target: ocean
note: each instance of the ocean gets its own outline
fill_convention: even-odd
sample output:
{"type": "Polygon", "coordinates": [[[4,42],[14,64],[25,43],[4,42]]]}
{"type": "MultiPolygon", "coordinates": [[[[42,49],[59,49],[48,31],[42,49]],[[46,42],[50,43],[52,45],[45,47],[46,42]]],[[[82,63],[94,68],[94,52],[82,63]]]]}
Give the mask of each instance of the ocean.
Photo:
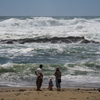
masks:
{"type": "MultiPolygon", "coordinates": [[[[48,87],[49,78],[52,78],[54,86],[55,88],[55,79],[54,74],[56,67],[60,67],[59,68],[62,73],[62,78],[61,87],[68,87],[89,88],[99,88],[100,86],[100,44],[91,43],[85,44],[86,43],[80,44],[79,42],[75,43],[52,43],[48,42],[50,43],[29,43],[21,44],[17,43],[11,44],[0,44],[0,85],[8,86],[13,87],[25,87],[36,86],[36,76],[34,72],[39,66],[41,64],[43,64],[43,75],[44,75],[42,87],[48,87]]],[[[76,16],[70,17],[26,17],[22,16],[18,17],[13,17],[1,16],[0,19],[0,40],[13,39],[18,39],[31,38],[35,39],[59,37],[65,37],[74,36],[83,37],[88,40],[92,40],[98,42],[100,42],[100,17],[95,17],[91,16],[85,17],[74,17],[76,16]]]]}

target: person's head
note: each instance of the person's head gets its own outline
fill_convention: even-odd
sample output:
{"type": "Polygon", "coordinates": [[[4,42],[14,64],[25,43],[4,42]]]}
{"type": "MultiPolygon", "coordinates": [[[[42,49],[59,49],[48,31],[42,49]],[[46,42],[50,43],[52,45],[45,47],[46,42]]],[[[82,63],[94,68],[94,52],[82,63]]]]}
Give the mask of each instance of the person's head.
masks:
{"type": "Polygon", "coordinates": [[[59,71],[59,67],[56,67],[56,71],[59,71]]]}
{"type": "Polygon", "coordinates": [[[52,81],[51,77],[50,80],[51,81],[52,81]]]}
{"type": "Polygon", "coordinates": [[[39,67],[42,69],[43,65],[41,63],[39,67]]]}

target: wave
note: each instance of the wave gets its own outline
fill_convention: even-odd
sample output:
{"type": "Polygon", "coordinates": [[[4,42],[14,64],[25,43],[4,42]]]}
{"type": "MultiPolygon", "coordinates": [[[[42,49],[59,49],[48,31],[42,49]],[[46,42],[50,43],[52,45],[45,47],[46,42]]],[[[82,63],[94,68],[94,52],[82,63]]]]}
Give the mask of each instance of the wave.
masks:
{"type": "Polygon", "coordinates": [[[72,43],[68,44],[64,43],[32,43],[28,44],[30,43],[27,43],[23,44],[1,44],[0,47],[0,64],[3,64],[7,62],[17,63],[21,64],[22,63],[40,63],[38,62],[43,63],[49,63],[56,64],[70,62],[74,63],[83,61],[84,60],[90,60],[90,61],[99,59],[100,54],[99,50],[100,48],[100,44],[92,44],[94,43],[86,44],[72,43]]]}
{"type": "MultiPolygon", "coordinates": [[[[56,67],[59,67],[60,71],[61,69],[62,75],[62,76],[69,75],[75,76],[80,75],[90,75],[94,76],[95,74],[100,77],[99,69],[100,71],[99,65],[100,67],[100,62],[98,61],[83,61],[85,62],[77,63],[73,63],[57,64],[45,64],[44,62],[43,67],[44,65],[43,70],[44,76],[47,77],[51,76],[52,77],[54,72],[55,72],[56,67]]],[[[39,67],[39,63],[33,63],[21,64],[9,63],[8,61],[8,63],[0,65],[0,74],[2,75],[8,73],[9,73],[10,76],[9,77],[12,77],[12,75],[10,74],[14,74],[15,73],[17,77],[18,74],[21,78],[23,76],[24,78],[24,75],[28,76],[29,78],[31,74],[33,78],[34,77],[35,77],[34,71],[39,67]],[[20,76],[21,74],[22,76],[20,76]]],[[[8,76],[5,76],[7,77],[8,77],[8,76]]]]}
{"type": "MultiPolygon", "coordinates": [[[[68,83],[68,81],[73,81],[73,82],[77,81],[77,83],[80,83],[80,79],[81,81],[82,82],[89,83],[88,80],[90,80],[90,82],[96,83],[100,82],[98,80],[100,76],[100,71],[99,73],[100,67],[99,69],[100,63],[99,61],[85,61],[82,63],[73,63],[57,64],[43,64],[43,68],[44,82],[44,86],[48,84],[48,79],[51,78],[52,78],[54,82],[54,78],[55,80],[54,74],[56,67],[59,67],[60,71],[61,69],[62,75],[63,84],[66,85],[66,79],[68,83]]],[[[0,84],[4,84],[17,86],[26,85],[35,85],[36,76],[34,72],[39,66],[40,63],[33,63],[23,64],[9,63],[8,61],[8,63],[0,65],[0,84]]]]}
{"type": "Polygon", "coordinates": [[[71,18],[71,17],[39,17],[24,17],[26,18],[18,17],[11,17],[9,18],[5,18],[3,19],[1,18],[2,21],[0,21],[0,35],[1,33],[0,41],[3,37],[3,39],[12,39],[29,38],[37,38],[48,37],[50,38],[58,36],[59,37],[78,36],[82,36],[86,38],[86,39],[100,41],[99,36],[100,38],[100,18],[95,17],[91,18],[81,17],[80,18],[76,17],[71,18]]]}
{"type": "Polygon", "coordinates": [[[30,27],[34,27],[33,26],[35,27],[46,26],[64,26],[73,25],[82,24],[86,23],[84,24],[88,23],[87,24],[95,22],[99,22],[98,23],[100,22],[100,18],[92,19],[78,18],[69,19],[59,18],[61,19],[50,17],[34,17],[32,18],[21,19],[15,18],[6,19],[0,22],[0,26],[6,26],[4,27],[9,26],[18,27],[16,26],[24,27],[28,27],[26,26],[30,27]]]}

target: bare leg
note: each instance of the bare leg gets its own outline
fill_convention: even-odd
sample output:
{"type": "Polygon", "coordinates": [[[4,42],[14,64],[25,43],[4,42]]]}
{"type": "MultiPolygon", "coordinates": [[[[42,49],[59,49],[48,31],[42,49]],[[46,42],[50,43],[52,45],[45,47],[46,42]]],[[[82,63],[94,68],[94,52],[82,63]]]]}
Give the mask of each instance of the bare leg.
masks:
{"type": "Polygon", "coordinates": [[[40,79],[39,82],[39,91],[42,85],[42,79],[40,79]]]}
{"type": "Polygon", "coordinates": [[[39,83],[40,85],[39,80],[37,77],[36,83],[37,87],[37,91],[39,91],[39,83]]]}

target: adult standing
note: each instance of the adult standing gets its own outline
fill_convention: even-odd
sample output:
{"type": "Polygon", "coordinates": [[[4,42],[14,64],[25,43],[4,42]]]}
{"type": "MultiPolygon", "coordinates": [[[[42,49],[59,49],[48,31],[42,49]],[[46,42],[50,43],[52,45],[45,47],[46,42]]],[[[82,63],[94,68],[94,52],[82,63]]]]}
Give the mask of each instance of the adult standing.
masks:
{"type": "Polygon", "coordinates": [[[43,65],[40,65],[39,68],[38,67],[35,71],[36,76],[37,74],[36,86],[37,84],[37,91],[42,91],[40,89],[42,85],[43,78],[42,69],[43,65]]]}
{"type": "Polygon", "coordinates": [[[60,86],[61,80],[61,72],[57,66],[55,73],[54,74],[54,75],[56,79],[56,86],[58,91],[60,91],[61,85],[60,86]]]}

